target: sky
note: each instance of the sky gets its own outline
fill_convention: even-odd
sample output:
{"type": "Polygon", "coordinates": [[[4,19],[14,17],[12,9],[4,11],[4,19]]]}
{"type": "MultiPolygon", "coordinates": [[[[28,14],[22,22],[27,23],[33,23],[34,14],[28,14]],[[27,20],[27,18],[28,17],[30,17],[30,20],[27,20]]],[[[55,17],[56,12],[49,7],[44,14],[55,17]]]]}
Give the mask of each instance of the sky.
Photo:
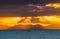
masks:
{"type": "MultiPolygon", "coordinates": [[[[24,5],[26,5],[26,4],[41,4],[41,5],[47,4],[47,3],[52,3],[52,2],[60,2],[59,0],[0,0],[0,16],[19,16],[22,15],[23,16],[24,15],[24,16],[31,15],[33,16],[39,15],[39,13],[33,13],[33,12],[31,13],[29,12],[29,13],[27,13],[23,11],[25,8],[24,8],[24,5]],[[24,9],[22,10],[22,9],[24,9]],[[22,13],[23,12],[23,13],[22,13]],[[26,13],[26,14],[25,13],[26,13]]],[[[49,12],[49,11],[48,12],[49,12]]],[[[45,12],[44,12],[45,13],[45,12]]]]}
{"type": "Polygon", "coordinates": [[[12,5],[12,4],[16,5],[20,4],[18,5],[22,4],[20,5],[25,4],[31,3],[36,4],[42,3],[40,4],[43,4],[53,2],[59,2],[59,0],[0,0],[0,5],[12,5]]]}
{"type": "MultiPolygon", "coordinates": [[[[57,8],[46,8],[45,5],[46,4],[55,2],[56,3],[60,2],[59,0],[0,0],[0,17],[4,17],[7,16],[7,17],[11,16],[15,17],[16,16],[25,16],[23,17],[28,16],[36,16],[41,15],[39,16],[44,15],[49,15],[47,14],[51,15],[55,15],[53,14],[57,15],[56,14],[60,15],[60,8],[56,9],[57,8]],[[40,7],[40,5],[41,5],[41,6],[40,7]]],[[[3,26],[7,28],[9,27],[3,26]]],[[[51,27],[54,28],[56,26],[51,27]]],[[[22,27],[21,25],[20,27],[22,27]]],[[[25,26],[24,28],[26,28],[25,26]]],[[[48,26],[47,28],[49,28],[48,26]]],[[[14,26],[14,28],[15,28],[15,27],[14,26]]],[[[17,28],[18,28],[18,27],[17,26],[17,28]]],[[[57,28],[58,28],[58,27],[57,26],[57,28]]],[[[59,28],[60,30],[60,27],[59,28]]]]}

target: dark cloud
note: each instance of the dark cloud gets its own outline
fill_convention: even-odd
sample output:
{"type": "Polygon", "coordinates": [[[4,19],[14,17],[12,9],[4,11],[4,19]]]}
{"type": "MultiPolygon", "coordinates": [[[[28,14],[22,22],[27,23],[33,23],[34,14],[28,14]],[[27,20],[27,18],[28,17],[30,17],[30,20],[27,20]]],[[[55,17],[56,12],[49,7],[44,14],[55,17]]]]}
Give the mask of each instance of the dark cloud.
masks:
{"type": "Polygon", "coordinates": [[[43,4],[55,2],[60,2],[60,0],[0,0],[0,4],[1,6],[4,5],[19,5],[30,4],[43,4]]]}
{"type": "Polygon", "coordinates": [[[60,8],[47,7],[46,8],[44,4],[43,6],[40,4],[25,4],[27,5],[22,5],[18,6],[17,4],[17,6],[11,5],[13,6],[8,6],[0,7],[0,16],[35,16],[48,15],[60,15],[60,8]]]}

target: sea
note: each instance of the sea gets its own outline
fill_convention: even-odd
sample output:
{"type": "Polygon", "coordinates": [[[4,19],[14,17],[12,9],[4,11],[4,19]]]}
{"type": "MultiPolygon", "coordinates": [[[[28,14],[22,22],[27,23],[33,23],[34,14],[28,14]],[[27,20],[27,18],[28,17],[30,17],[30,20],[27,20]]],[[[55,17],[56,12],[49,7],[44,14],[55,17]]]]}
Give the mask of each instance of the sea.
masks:
{"type": "Polygon", "coordinates": [[[60,39],[60,30],[0,30],[0,39],[60,39]]]}

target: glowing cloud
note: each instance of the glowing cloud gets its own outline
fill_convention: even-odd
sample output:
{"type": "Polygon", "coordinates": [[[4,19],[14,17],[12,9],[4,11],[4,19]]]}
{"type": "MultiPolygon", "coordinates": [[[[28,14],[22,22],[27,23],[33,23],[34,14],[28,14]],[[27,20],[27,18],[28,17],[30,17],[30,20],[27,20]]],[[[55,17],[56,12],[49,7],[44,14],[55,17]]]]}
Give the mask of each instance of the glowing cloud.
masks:
{"type": "Polygon", "coordinates": [[[47,7],[49,7],[60,8],[60,3],[50,3],[48,4],[44,5],[47,7]]]}
{"type": "Polygon", "coordinates": [[[17,17],[4,17],[0,18],[0,25],[6,25],[11,27],[17,24],[17,22],[21,20],[23,18],[17,17]]]}
{"type": "Polygon", "coordinates": [[[53,25],[60,25],[60,16],[41,16],[40,18],[40,22],[42,26],[46,26],[53,25]]]}
{"type": "MultiPolygon", "coordinates": [[[[28,27],[28,25],[39,25],[43,27],[47,27],[47,26],[50,26],[53,25],[54,27],[55,25],[59,25],[60,26],[60,16],[37,16],[37,17],[32,17],[30,16],[30,17],[0,17],[0,25],[2,25],[0,26],[1,27],[1,26],[6,26],[6,27],[16,27],[15,25],[21,25],[24,26],[22,27],[23,28],[23,27],[28,27]],[[38,20],[38,21],[35,21],[38,20]],[[33,20],[32,19],[33,19],[33,20]]],[[[3,27],[2,29],[5,28],[5,27],[3,27]]],[[[17,26],[18,27],[18,26],[17,26]]],[[[57,27],[58,27],[58,26],[57,27]]]]}

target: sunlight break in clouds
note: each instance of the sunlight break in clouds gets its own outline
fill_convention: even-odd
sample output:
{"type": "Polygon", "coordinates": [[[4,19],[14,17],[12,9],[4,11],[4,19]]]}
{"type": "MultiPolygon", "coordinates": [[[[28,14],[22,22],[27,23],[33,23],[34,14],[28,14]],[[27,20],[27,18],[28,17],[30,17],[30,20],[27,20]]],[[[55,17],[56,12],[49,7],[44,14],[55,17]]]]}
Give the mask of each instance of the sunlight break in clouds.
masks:
{"type": "Polygon", "coordinates": [[[60,8],[60,3],[50,3],[48,4],[44,5],[47,7],[59,8],[60,8]]]}

